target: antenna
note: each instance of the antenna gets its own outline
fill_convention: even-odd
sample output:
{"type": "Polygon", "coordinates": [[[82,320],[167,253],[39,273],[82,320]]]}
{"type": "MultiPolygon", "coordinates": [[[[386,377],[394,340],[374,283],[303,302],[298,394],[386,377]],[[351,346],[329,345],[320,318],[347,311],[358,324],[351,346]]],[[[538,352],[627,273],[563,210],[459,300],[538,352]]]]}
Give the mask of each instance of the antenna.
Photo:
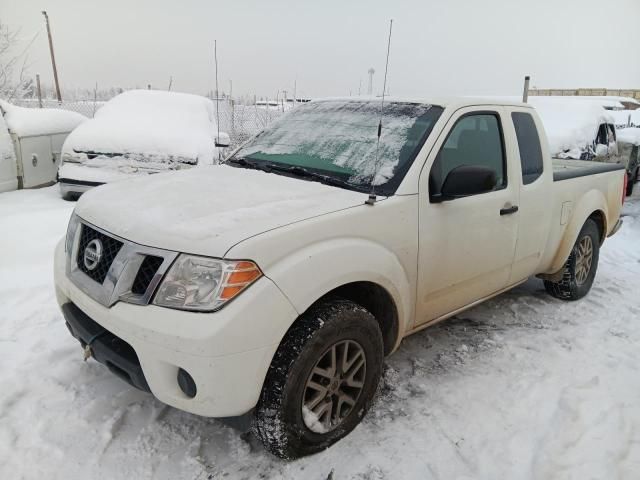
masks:
{"type": "Polygon", "coordinates": [[[217,49],[217,40],[214,40],[214,55],[215,67],[216,89],[216,115],[217,131],[217,135],[215,143],[217,144],[219,142],[220,138],[219,103],[218,77],[218,72],[217,49]]]}
{"type": "Polygon", "coordinates": [[[379,166],[378,167],[379,159],[379,147],[382,130],[382,124],[384,104],[386,91],[388,67],[389,62],[390,44],[391,40],[393,19],[390,20],[388,41],[383,88],[380,110],[380,117],[378,127],[376,149],[375,168],[373,177],[371,181],[371,192],[365,204],[372,205],[376,202],[375,185],[375,181],[379,166]]]}

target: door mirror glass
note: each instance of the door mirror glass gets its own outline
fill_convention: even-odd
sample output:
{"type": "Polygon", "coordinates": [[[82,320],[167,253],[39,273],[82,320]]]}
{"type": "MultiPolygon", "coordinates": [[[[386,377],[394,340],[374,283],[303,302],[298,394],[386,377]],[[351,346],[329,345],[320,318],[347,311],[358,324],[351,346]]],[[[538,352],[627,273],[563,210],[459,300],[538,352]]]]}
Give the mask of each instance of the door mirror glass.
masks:
{"type": "Polygon", "coordinates": [[[494,190],[497,184],[497,176],[495,170],[481,165],[464,165],[455,168],[448,173],[442,186],[440,193],[433,195],[431,199],[434,203],[446,200],[488,192],[494,190]]]}

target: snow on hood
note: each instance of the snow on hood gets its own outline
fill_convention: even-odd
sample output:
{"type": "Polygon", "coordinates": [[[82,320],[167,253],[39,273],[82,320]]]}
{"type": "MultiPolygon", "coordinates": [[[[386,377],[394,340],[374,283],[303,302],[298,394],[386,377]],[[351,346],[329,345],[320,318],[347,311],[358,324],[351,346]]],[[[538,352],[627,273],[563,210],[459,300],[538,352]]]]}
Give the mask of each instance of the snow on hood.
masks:
{"type": "Polygon", "coordinates": [[[614,120],[608,111],[603,108],[600,103],[588,99],[583,101],[575,97],[569,97],[565,99],[561,97],[548,98],[544,97],[529,97],[529,103],[533,105],[538,113],[544,125],[547,135],[552,156],[556,156],[565,152],[575,152],[579,156],[578,152],[584,152],[587,146],[592,145],[596,137],[599,125],[603,123],[614,123],[614,120]]]}
{"type": "Polygon", "coordinates": [[[194,164],[199,161],[208,161],[217,156],[214,141],[216,127],[213,102],[204,97],[189,94],[151,90],[131,90],[116,96],[97,111],[94,118],[79,127],[67,138],[63,147],[63,157],[73,157],[74,152],[91,152],[111,154],[123,154],[133,156],[137,160],[144,158],[175,160],[194,164]]]}
{"type": "Polygon", "coordinates": [[[307,181],[264,172],[231,167],[226,165],[218,165],[203,169],[193,169],[172,173],[162,173],[151,176],[114,183],[92,189],[79,199],[75,212],[83,219],[109,232],[140,244],[182,252],[221,257],[234,245],[247,238],[284,225],[364,203],[365,196],[361,193],[307,181]]]}
{"type": "Polygon", "coordinates": [[[50,109],[28,108],[16,106],[5,101],[0,100],[0,108],[4,113],[4,118],[10,132],[15,134],[19,137],[41,135],[47,135],[59,133],[67,133],[73,130],[79,125],[89,119],[78,113],[62,109],[50,109]]]}

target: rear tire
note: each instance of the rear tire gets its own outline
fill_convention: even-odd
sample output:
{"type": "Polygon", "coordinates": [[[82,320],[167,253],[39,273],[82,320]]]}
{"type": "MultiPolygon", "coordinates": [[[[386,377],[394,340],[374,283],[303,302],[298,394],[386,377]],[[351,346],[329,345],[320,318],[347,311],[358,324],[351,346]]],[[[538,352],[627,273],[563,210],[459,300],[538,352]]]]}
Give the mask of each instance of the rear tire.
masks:
{"type": "Polygon", "coordinates": [[[357,426],[370,407],[381,377],[384,351],[382,335],[377,322],[372,314],[358,304],[339,298],[332,298],[314,305],[297,320],[286,334],[271,363],[254,416],[253,431],[269,452],[281,458],[292,459],[315,453],[325,449],[345,436],[357,426]]]}
{"type": "Polygon", "coordinates": [[[599,258],[600,234],[597,225],[592,219],[588,219],[582,228],[564,268],[562,279],[558,282],[544,281],[544,285],[547,292],[556,298],[568,301],[573,301],[584,297],[590,290],[595,277],[599,258]]]}
{"type": "Polygon", "coordinates": [[[640,174],[640,168],[635,170],[634,174],[629,177],[627,185],[626,196],[630,196],[633,194],[634,186],[637,181],[640,174]]]}
{"type": "Polygon", "coordinates": [[[626,187],[626,193],[625,191],[626,196],[630,196],[633,194],[634,184],[636,180],[637,174],[637,173],[634,174],[628,177],[628,181],[626,187]]]}

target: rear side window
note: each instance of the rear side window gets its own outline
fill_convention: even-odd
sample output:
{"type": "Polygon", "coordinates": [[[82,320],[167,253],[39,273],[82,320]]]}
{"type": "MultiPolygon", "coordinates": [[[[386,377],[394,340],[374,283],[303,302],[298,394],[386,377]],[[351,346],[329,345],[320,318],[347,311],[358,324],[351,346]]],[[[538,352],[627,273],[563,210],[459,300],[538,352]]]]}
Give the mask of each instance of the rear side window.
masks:
{"type": "Polygon", "coordinates": [[[537,129],[533,118],[529,113],[519,112],[512,112],[512,118],[516,133],[519,148],[521,163],[523,184],[526,185],[532,183],[541,176],[543,169],[543,159],[540,141],[537,129]]]}

